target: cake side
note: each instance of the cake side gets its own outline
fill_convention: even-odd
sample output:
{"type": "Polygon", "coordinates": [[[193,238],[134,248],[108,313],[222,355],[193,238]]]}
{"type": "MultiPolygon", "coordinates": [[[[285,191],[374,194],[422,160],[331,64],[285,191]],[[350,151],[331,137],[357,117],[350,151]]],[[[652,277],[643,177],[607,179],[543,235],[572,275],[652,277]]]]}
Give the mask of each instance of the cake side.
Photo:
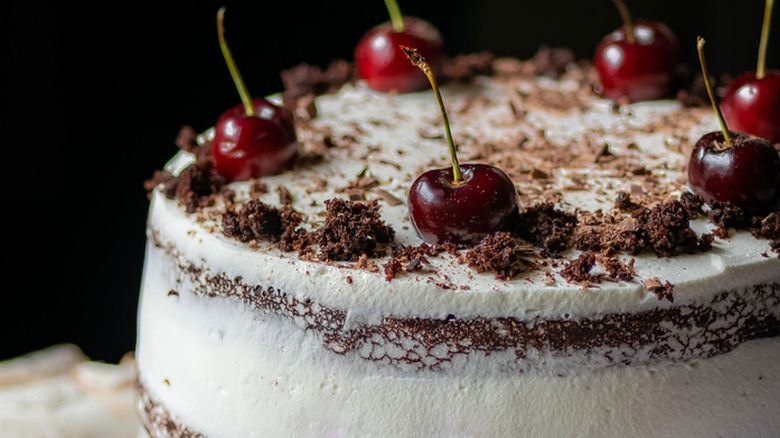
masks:
{"type": "MultiPolygon", "coordinates": [[[[581,431],[587,436],[624,436],[627,429],[639,436],[651,430],[655,434],[749,432],[772,431],[779,406],[775,396],[780,380],[776,364],[780,354],[779,338],[746,340],[729,352],[677,362],[663,359],[647,364],[606,364],[599,344],[592,351],[567,349],[553,353],[518,346],[494,350],[476,348],[468,354],[453,354],[443,349],[428,350],[425,342],[438,335],[431,329],[403,339],[370,336],[363,347],[347,351],[332,351],[320,332],[311,327],[313,315],[292,318],[268,308],[256,307],[237,297],[196,295],[189,275],[180,275],[175,261],[158,249],[150,249],[148,261],[156,267],[146,270],[141,308],[138,359],[145,424],[164,424],[167,431],[188,431],[179,435],[153,434],[149,436],[260,436],[269,435],[322,436],[363,436],[381,431],[384,436],[504,436],[518,430],[551,436],[581,431]],[[417,365],[388,360],[398,354],[430,363],[432,368],[420,370],[417,365]],[[565,417],[568,421],[551,423],[539,411],[565,417]],[[536,368],[523,371],[516,369],[522,363],[532,363],[536,368]],[[385,354],[373,361],[370,354],[385,354]],[[527,354],[519,359],[518,350],[527,354]]],[[[695,342],[678,348],[701,353],[695,342]]],[[[659,339],[659,346],[677,346],[659,339]]]]}

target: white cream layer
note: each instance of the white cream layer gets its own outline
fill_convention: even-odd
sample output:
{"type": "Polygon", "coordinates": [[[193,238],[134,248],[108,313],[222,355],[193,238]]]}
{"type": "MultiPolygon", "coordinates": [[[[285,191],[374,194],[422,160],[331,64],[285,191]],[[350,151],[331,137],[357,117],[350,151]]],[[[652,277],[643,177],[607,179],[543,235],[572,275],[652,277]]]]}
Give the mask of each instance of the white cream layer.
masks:
{"type": "Polygon", "coordinates": [[[470,356],[461,373],[397,373],[389,367],[370,367],[354,356],[339,356],[323,348],[321,338],[287,320],[232,299],[199,297],[187,292],[169,296],[167,291],[186,289],[186,283],[176,283],[175,270],[161,250],[152,248],[148,254],[139,322],[138,366],[142,384],[180,422],[209,437],[498,437],[521,436],[550,437],[651,437],[769,436],[780,427],[780,338],[749,341],[731,352],[700,361],[635,367],[611,367],[594,372],[586,370],[563,377],[541,373],[512,374],[480,372],[479,367],[485,357],[470,356]]]}

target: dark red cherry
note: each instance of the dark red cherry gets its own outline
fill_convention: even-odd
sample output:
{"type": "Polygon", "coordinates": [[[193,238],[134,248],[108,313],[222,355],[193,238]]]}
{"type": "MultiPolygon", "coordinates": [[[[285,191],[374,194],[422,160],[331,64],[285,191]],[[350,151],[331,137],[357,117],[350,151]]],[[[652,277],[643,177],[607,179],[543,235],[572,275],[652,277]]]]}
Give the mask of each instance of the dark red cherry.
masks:
{"type": "Polygon", "coordinates": [[[390,21],[377,26],[364,35],[357,45],[355,53],[355,61],[359,77],[363,79],[371,89],[387,93],[391,92],[404,93],[425,90],[428,86],[428,82],[425,76],[421,75],[415,66],[411,65],[402,52],[398,50],[399,46],[415,47],[427,60],[435,74],[439,71],[443,57],[443,44],[441,35],[434,26],[423,20],[406,16],[403,20],[405,28],[403,32],[395,31],[390,21]]]}
{"type": "Polygon", "coordinates": [[[263,99],[252,100],[256,115],[248,116],[243,105],[232,108],[221,115],[215,127],[215,135],[212,145],[212,156],[217,173],[232,181],[245,180],[279,173],[294,166],[298,155],[298,143],[292,117],[286,110],[263,99]]]}
{"type": "Polygon", "coordinates": [[[720,104],[725,120],[730,128],[766,139],[772,143],[780,142],[780,73],[776,70],[767,70],[763,78],[758,79],[755,72],[745,73],[729,84],[721,100],[720,104]]]}
{"type": "Polygon", "coordinates": [[[654,21],[638,20],[633,24],[633,39],[629,37],[625,25],[603,38],[596,49],[593,61],[599,78],[602,95],[612,100],[624,98],[631,102],[661,99],[670,95],[675,85],[676,71],[679,63],[680,51],[679,43],[674,35],[665,25],[654,21]]]}
{"type": "Polygon", "coordinates": [[[519,205],[515,186],[506,174],[496,167],[485,164],[464,164],[460,166],[463,180],[453,184],[453,171],[451,167],[430,170],[419,176],[410,188],[408,203],[412,223],[419,236],[425,241],[432,244],[446,242],[469,244],[476,244],[486,236],[498,231],[508,231],[513,229],[519,216],[519,205]]]}
{"type": "Polygon", "coordinates": [[[689,160],[688,173],[689,182],[692,190],[706,202],[716,200],[729,202],[741,207],[749,214],[764,214],[776,208],[780,195],[780,156],[775,148],[765,140],[742,133],[730,131],[733,143],[731,147],[727,146],[722,131],[707,133],[697,143],[689,160]]]}

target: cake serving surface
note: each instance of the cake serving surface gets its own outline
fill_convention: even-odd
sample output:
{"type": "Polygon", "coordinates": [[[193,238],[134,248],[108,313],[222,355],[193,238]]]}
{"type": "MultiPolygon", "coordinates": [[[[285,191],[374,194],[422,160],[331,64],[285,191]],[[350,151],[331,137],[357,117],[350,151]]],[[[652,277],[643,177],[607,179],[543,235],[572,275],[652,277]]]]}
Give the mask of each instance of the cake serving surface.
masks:
{"type": "Polygon", "coordinates": [[[550,72],[540,68],[540,62],[484,57],[471,65],[476,74],[442,87],[462,163],[481,162],[500,166],[516,185],[521,210],[517,229],[493,235],[476,245],[424,244],[410,222],[407,204],[408,188],[421,172],[450,163],[434,93],[382,94],[350,81],[323,95],[286,93],[286,104],[295,112],[301,157],[294,170],[231,184],[210,173],[207,151],[214,136],[183,131],[180,143],[185,147],[152,183],[146,262],[139,318],[138,365],[141,394],[139,411],[147,436],[507,436],[519,430],[534,436],[645,436],[652,429],[654,436],[767,434],[780,428],[780,372],[776,367],[780,354],[780,222],[777,212],[752,220],[723,205],[704,206],[686,187],[685,167],[695,140],[718,127],[711,109],[668,100],[619,105],[598,97],[590,87],[590,67],[567,62],[550,72]]]}

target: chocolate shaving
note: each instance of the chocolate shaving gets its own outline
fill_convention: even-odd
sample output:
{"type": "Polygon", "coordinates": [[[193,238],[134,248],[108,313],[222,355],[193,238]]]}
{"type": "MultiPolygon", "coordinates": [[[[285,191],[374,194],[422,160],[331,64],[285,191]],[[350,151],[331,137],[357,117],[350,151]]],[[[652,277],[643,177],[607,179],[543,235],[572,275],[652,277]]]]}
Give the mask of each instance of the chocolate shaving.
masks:
{"type": "Polygon", "coordinates": [[[643,281],[643,285],[645,289],[656,294],[659,301],[665,299],[671,303],[675,302],[673,294],[674,287],[669,281],[665,281],[663,285],[657,277],[653,277],[643,281]]]}
{"type": "Polygon", "coordinates": [[[561,272],[561,276],[569,282],[580,284],[587,286],[593,283],[601,283],[601,276],[592,274],[590,272],[595,265],[596,261],[596,255],[590,252],[587,252],[580,255],[572,261],[566,264],[564,268],[561,272]]]}

